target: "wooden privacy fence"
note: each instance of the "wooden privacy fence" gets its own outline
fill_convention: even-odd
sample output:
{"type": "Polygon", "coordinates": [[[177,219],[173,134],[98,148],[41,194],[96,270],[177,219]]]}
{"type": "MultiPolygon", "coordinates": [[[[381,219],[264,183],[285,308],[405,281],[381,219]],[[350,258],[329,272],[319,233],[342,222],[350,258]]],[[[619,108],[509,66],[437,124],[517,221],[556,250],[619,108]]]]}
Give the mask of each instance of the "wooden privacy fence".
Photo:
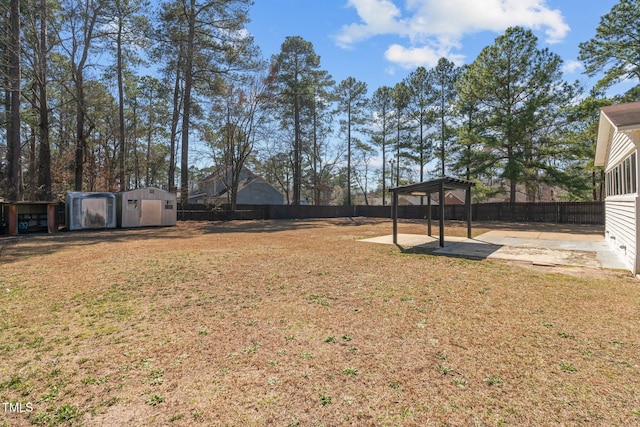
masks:
{"type": "MultiPolygon", "coordinates": [[[[236,211],[232,211],[225,206],[216,208],[203,205],[178,205],[178,220],[239,220],[262,219],[293,219],[355,217],[391,218],[391,206],[319,206],[303,205],[299,206],[285,205],[239,205],[236,211]]],[[[546,203],[493,203],[473,204],[472,209],[472,221],[533,222],[585,224],[604,224],[604,202],[548,202],[546,203]]],[[[398,206],[398,217],[408,219],[427,219],[427,206],[398,206]]],[[[465,205],[445,205],[445,220],[466,220],[465,205]]],[[[440,215],[438,205],[431,206],[433,220],[438,220],[440,215]]]]}

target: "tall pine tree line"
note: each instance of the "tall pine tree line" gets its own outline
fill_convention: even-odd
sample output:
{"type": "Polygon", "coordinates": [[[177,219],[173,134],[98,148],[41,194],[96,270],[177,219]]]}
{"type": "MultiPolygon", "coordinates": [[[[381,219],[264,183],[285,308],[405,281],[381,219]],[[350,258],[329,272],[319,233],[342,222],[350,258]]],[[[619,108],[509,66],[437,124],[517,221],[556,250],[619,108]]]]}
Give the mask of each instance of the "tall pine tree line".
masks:
{"type": "Polygon", "coordinates": [[[585,98],[576,84],[563,81],[561,58],[541,47],[529,29],[509,28],[468,65],[460,69],[443,57],[433,68],[418,67],[393,87],[369,88],[355,76],[336,83],[322,65],[312,43],[297,36],[288,37],[267,65],[261,60],[258,48],[244,29],[250,14],[250,0],[223,1],[173,0],[159,4],[155,15],[145,0],[40,0],[32,2],[10,1],[3,12],[1,55],[4,138],[0,144],[1,196],[8,200],[61,198],[68,190],[121,190],[150,184],[181,192],[183,203],[193,185],[194,163],[203,163],[202,140],[218,167],[249,164],[281,189],[290,203],[354,203],[371,184],[383,198],[388,187],[444,175],[454,175],[501,187],[511,202],[522,188],[528,201],[538,200],[540,185],[563,187],[573,199],[601,198],[601,172],[593,167],[594,125],[600,105],[640,99],[637,86],[616,99],[607,99],[603,93],[618,82],[638,78],[637,21],[640,7],[636,1],[621,0],[601,21],[594,38],[579,45],[587,75],[602,77],[585,98]],[[233,113],[224,117],[216,108],[226,104],[233,113]],[[257,127],[246,122],[246,115],[259,118],[257,127]],[[377,155],[376,175],[371,175],[373,157],[377,155]]]}

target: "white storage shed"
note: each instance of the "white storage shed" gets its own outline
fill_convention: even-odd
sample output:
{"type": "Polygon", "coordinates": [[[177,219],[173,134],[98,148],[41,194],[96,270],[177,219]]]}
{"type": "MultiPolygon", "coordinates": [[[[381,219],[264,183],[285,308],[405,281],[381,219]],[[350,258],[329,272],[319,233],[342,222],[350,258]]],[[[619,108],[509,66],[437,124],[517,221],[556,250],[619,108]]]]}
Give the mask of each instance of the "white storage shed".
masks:
{"type": "Polygon", "coordinates": [[[176,226],[177,214],[176,195],[161,189],[153,187],[149,187],[119,193],[116,195],[117,215],[117,222],[118,226],[124,228],[154,226],[176,226]]]}
{"type": "Polygon", "coordinates": [[[638,274],[640,270],[640,260],[638,256],[638,243],[640,235],[640,200],[638,196],[638,149],[640,145],[640,102],[636,102],[605,107],[601,109],[598,131],[595,161],[595,166],[604,166],[606,191],[605,206],[605,238],[614,249],[623,259],[633,274],[638,274]]]}
{"type": "Polygon", "coordinates": [[[66,196],[66,204],[65,211],[67,228],[71,230],[116,228],[116,211],[115,194],[108,192],[68,192],[66,196]]]}

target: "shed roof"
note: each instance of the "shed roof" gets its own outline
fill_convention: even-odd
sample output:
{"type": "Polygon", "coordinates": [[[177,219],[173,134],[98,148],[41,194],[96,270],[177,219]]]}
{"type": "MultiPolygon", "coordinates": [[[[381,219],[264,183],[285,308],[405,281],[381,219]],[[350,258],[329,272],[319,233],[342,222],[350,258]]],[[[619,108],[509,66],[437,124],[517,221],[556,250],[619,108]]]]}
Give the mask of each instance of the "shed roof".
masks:
{"type": "Polygon", "coordinates": [[[413,184],[391,188],[390,187],[389,192],[396,192],[399,194],[407,194],[422,193],[431,194],[440,191],[441,185],[444,190],[463,189],[467,189],[476,185],[475,182],[462,179],[444,176],[440,178],[413,184]]]}
{"type": "Polygon", "coordinates": [[[623,132],[636,129],[640,129],[640,102],[629,103],[613,105],[601,108],[597,138],[595,161],[595,166],[605,166],[607,159],[607,154],[612,137],[614,132],[623,132]]]}

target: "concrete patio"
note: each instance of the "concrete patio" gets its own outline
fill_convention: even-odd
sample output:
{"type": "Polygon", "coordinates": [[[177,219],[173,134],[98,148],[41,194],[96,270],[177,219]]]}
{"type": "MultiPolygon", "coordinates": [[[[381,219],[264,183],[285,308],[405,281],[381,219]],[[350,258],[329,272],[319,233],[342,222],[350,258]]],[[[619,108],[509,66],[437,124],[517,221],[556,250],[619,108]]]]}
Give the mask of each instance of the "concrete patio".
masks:
{"type": "MultiPolygon", "coordinates": [[[[628,270],[627,266],[604,241],[604,237],[598,234],[581,234],[572,232],[552,231],[538,231],[511,229],[495,229],[470,239],[462,237],[445,236],[445,246],[440,249],[438,237],[413,234],[398,234],[398,246],[404,250],[411,249],[426,249],[435,254],[461,257],[473,259],[498,259],[531,263],[535,265],[552,266],[569,266],[628,270]]],[[[360,240],[364,242],[386,244],[393,244],[393,235],[360,240]]]]}

